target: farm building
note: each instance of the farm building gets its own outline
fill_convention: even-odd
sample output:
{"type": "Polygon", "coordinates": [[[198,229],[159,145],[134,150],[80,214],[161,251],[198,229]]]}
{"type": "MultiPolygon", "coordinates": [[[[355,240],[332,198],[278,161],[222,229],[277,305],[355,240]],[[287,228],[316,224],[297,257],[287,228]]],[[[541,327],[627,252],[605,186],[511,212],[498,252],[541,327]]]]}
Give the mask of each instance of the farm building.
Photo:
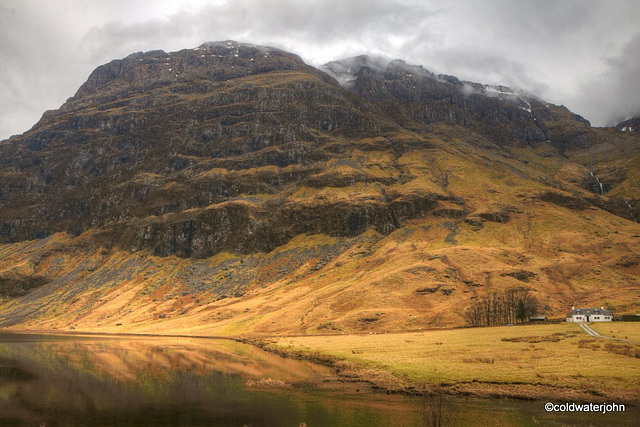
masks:
{"type": "Polygon", "coordinates": [[[566,320],[568,322],[601,322],[612,321],[613,317],[613,313],[609,310],[605,310],[604,307],[599,308],[577,309],[574,307],[572,307],[572,311],[567,315],[566,320]]]}

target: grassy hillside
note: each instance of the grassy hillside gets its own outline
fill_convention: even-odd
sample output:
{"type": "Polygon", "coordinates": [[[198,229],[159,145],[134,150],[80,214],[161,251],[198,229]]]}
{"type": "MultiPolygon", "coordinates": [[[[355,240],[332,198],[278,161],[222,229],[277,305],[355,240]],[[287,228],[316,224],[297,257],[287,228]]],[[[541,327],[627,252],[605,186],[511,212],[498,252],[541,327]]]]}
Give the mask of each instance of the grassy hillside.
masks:
{"type": "MultiPolygon", "coordinates": [[[[504,152],[480,151],[475,144],[452,138],[447,141],[432,136],[429,148],[409,150],[397,156],[385,151],[355,149],[342,161],[329,160],[322,167],[324,176],[406,177],[386,183],[367,180],[347,186],[306,186],[282,192],[288,203],[316,206],[326,204],[371,204],[426,193],[443,196],[428,215],[404,221],[401,227],[382,233],[373,228],[355,237],[345,237],[322,234],[302,234],[271,251],[246,255],[224,252],[202,260],[153,256],[147,249],[131,253],[117,248],[94,248],[91,231],[75,238],[61,233],[42,240],[5,245],[0,248],[0,277],[41,277],[48,283],[25,295],[5,296],[0,316],[3,325],[121,331],[235,335],[386,331],[462,325],[464,310],[472,299],[490,292],[517,287],[529,289],[539,301],[541,314],[560,318],[573,306],[606,306],[618,313],[639,311],[640,273],[640,225],[586,203],[581,195],[606,200],[572,184],[571,177],[586,174],[585,166],[525,152],[532,160],[528,162],[506,157],[504,152]],[[541,174],[563,183],[564,190],[543,184],[541,174]]],[[[267,194],[238,197],[242,203],[260,203],[275,196],[267,194]]],[[[460,130],[440,129],[453,135],[460,130]]]]}

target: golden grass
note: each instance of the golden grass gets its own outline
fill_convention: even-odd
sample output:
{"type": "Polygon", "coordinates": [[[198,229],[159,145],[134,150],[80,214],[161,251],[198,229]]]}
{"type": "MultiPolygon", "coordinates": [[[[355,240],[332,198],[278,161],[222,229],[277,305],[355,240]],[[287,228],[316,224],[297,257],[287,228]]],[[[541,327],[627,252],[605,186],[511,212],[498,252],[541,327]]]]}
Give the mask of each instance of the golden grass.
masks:
{"type": "MultiPolygon", "coordinates": [[[[180,275],[193,261],[188,259],[150,257],[144,253],[133,254],[112,250],[109,254],[53,251],[54,245],[71,243],[69,238],[58,234],[45,243],[32,242],[0,246],[0,269],[54,277],[67,274],[88,258],[94,267],[88,268],[72,282],[59,288],[59,295],[71,290],[88,277],[95,282],[107,271],[139,258],[153,261],[149,266],[138,269],[133,276],[113,287],[110,281],[79,295],[73,305],[52,295],[39,299],[46,307],[17,327],[54,327],[68,329],[70,325],[83,330],[228,335],[314,334],[335,331],[341,333],[399,331],[411,329],[462,325],[465,306],[473,296],[517,286],[533,289],[549,317],[561,317],[572,306],[612,305],[619,312],[634,310],[638,305],[633,277],[637,272],[636,267],[618,267],[619,256],[637,251],[637,243],[629,236],[638,226],[600,211],[586,211],[577,217],[558,207],[551,220],[547,214],[550,208],[532,205],[526,214],[514,214],[508,224],[487,222],[481,231],[473,232],[464,222],[458,225],[457,246],[444,241],[451,230],[442,225],[449,219],[428,217],[411,221],[405,227],[386,236],[370,231],[360,236],[363,241],[339,254],[319,271],[311,271],[314,260],[303,264],[289,275],[275,281],[259,280],[281,252],[338,244],[345,239],[322,235],[300,235],[268,254],[253,254],[262,263],[255,272],[255,283],[242,298],[228,298],[217,302],[207,293],[163,301],[165,295],[183,293],[185,280],[180,275]],[[529,282],[522,282],[504,274],[522,269],[535,273],[529,282]],[[427,294],[417,291],[438,286],[454,290],[448,296],[440,291],[427,294]],[[376,322],[361,321],[375,316],[376,322]]],[[[227,252],[202,261],[212,266],[240,257],[227,252]]],[[[0,319],[19,300],[0,302],[0,319]]],[[[226,273],[221,271],[209,280],[213,286],[226,273]]]]}
{"type": "Polygon", "coordinates": [[[604,336],[635,341],[640,344],[640,322],[604,322],[600,323],[590,323],[589,326],[597,332],[604,336]]]}
{"type": "Polygon", "coordinates": [[[304,205],[314,205],[326,203],[347,203],[371,201],[382,201],[384,197],[378,184],[371,184],[360,182],[348,187],[326,187],[319,189],[308,187],[301,187],[293,194],[287,200],[304,205]]]}
{"type": "Polygon", "coordinates": [[[366,368],[380,368],[390,371],[397,377],[413,383],[435,385],[473,382],[484,383],[537,385],[578,390],[607,396],[612,395],[626,396],[636,400],[640,398],[640,374],[638,358],[586,346],[581,341],[590,339],[576,324],[561,324],[459,329],[410,333],[279,338],[271,341],[275,347],[290,352],[295,352],[333,357],[355,363],[366,368]]]}
{"type": "MultiPolygon", "coordinates": [[[[513,287],[529,287],[540,302],[542,314],[560,318],[573,306],[610,306],[617,312],[629,312],[640,308],[637,296],[640,267],[622,259],[640,252],[639,225],[593,207],[577,211],[542,201],[535,195],[549,189],[545,176],[569,193],[583,191],[576,185],[588,172],[584,166],[550,155],[554,149],[542,143],[535,149],[512,148],[506,157],[504,151],[482,149],[483,142],[456,128],[438,125],[447,137],[446,143],[434,136],[427,140],[409,131],[383,137],[353,140],[318,134],[327,143],[354,148],[341,158],[282,168],[267,166],[235,171],[203,165],[198,179],[267,180],[288,174],[323,173],[367,178],[346,187],[289,185],[280,194],[241,195],[224,203],[261,206],[270,198],[282,196],[288,204],[313,207],[323,205],[356,203],[362,206],[382,206],[394,198],[430,194],[464,197],[464,203],[441,200],[435,214],[402,222],[402,227],[384,236],[371,229],[354,239],[319,235],[300,235],[270,252],[250,255],[258,262],[241,267],[241,254],[219,254],[206,260],[151,257],[147,250],[133,253],[82,246],[92,231],[73,240],[61,234],[46,241],[0,245],[0,271],[8,274],[39,275],[57,279],[56,292],[33,299],[0,301],[0,322],[4,313],[35,312],[16,327],[49,327],[83,330],[259,336],[268,335],[402,331],[464,324],[464,311],[474,297],[513,287]],[[192,263],[204,262],[213,266],[232,260],[233,270],[220,270],[206,279],[206,289],[184,297],[192,263]],[[507,205],[511,206],[508,223],[485,221],[481,228],[456,217],[440,217],[438,212],[464,209],[471,217],[502,210],[507,205]],[[241,298],[232,290],[224,291],[227,298],[218,301],[215,289],[238,270],[247,278],[241,298]],[[284,252],[315,252],[284,276],[268,275],[290,261],[284,252]],[[383,149],[383,142],[414,145],[421,140],[426,146],[397,153],[383,149]],[[126,279],[104,273],[129,263],[140,264],[126,279]],[[73,293],[88,280],[99,284],[67,300],[58,296],[73,293]],[[519,281],[508,274],[520,269],[534,274],[528,282],[519,281]],[[327,253],[326,245],[344,248],[338,253],[327,253]],[[74,272],[87,259],[91,267],[74,272]],[[74,244],[80,247],[76,251],[60,248],[74,244]],[[418,291],[436,288],[432,293],[418,291]]],[[[186,220],[222,205],[214,205],[147,219],[151,222],[186,220]]],[[[307,78],[298,73],[284,73],[288,83],[307,78]]],[[[140,181],[154,180],[156,176],[138,175],[140,181]]],[[[257,84],[270,84],[265,80],[256,80],[257,84]]]]}

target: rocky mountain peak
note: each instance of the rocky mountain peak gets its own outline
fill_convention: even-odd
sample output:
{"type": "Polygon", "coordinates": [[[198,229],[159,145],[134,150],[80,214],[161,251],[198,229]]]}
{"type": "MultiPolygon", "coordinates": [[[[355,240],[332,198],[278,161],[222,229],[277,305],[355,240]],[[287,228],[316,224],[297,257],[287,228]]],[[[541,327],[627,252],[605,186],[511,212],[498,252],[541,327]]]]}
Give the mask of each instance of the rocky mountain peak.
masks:
{"type": "Polygon", "coordinates": [[[360,74],[373,73],[391,78],[402,77],[409,77],[413,75],[433,77],[435,75],[420,65],[412,65],[401,59],[391,59],[378,56],[361,55],[359,56],[333,61],[323,65],[321,69],[338,80],[344,87],[351,88],[360,74]]]}
{"type": "Polygon", "coordinates": [[[418,129],[433,123],[449,123],[477,129],[502,145],[530,145],[542,143],[549,143],[563,152],[571,146],[579,145],[585,147],[595,142],[585,136],[590,125],[588,121],[563,107],[550,104],[521,90],[501,85],[491,85],[461,80],[454,76],[441,74],[437,75],[419,65],[414,65],[398,59],[392,60],[364,55],[327,63],[321,68],[334,77],[345,87],[373,103],[384,104],[384,108],[395,120],[412,129],[418,129]]]}
{"type": "Polygon", "coordinates": [[[640,115],[623,120],[612,126],[623,132],[631,132],[640,133],[640,115]]]}
{"type": "Polygon", "coordinates": [[[11,241],[38,238],[61,230],[76,235],[99,228],[107,234],[135,230],[133,242],[113,235],[107,238],[124,248],[149,247],[158,253],[207,256],[223,249],[250,252],[284,242],[298,234],[322,230],[328,234],[354,235],[372,226],[385,233],[401,226],[401,218],[414,218],[436,209],[440,198],[460,201],[455,195],[446,193],[435,196],[416,190],[403,195],[395,189],[383,189],[369,200],[375,200],[374,207],[362,203],[357,193],[347,204],[323,197],[302,203],[292,195],[307,188],[347,188],[358,183],[399,184],[414,176],[392,164],[378,176],[375,166],[348,158],[353,150],[376,151],[381,158],[395,158],[411,147],[431,147],[427,140],[440,125],[463,127],[483,149],[494,147],[503,150],[551,145],[561,156],[571,150],[588,148],[599,140],[586,122],[563,107],[554,106],[507,87],[465,82],[451,76],[437,76],[423,67],[401,61],[363,55],[328,63],[323,67],[337,79],[304,63],[298,56],[279,49],[229,41],[207,42],[196,48],[174,52],[154,51],[136,53],[98,67],[70,100],[58,110],[47,113],[31,131],[0,145],[0,166],[4,167],[2,201],[13,209],[1,213],[0,240],[11,241]],[[189,235],[197,235],[212,215],[232,215],[246,222],[223,237],[213,233],[210,240],[168,244],[171,224],[193,227],[189,235]],[[261,194],[249,204],[235,204],[239,197],[261,194]],[[322,215],[337,219],[329,224],[317,220],[322,215]],[[351,89],[341,88],[336,79],[351,89]]]}
{"type": "Polygon", "coordinates": [[[72,111],[89,106],[94,106],[112,101],[124,95],[146,92],[163,87],[173,86],[173,91],[183,92],[207,92],[218,82],[222,82],[245,76],[278,71],[302,71],[315,74],[326,80],[326,76],[306,64],[299,56],[272,47],[260,46],[228,40],[217,42],[207,42],[195,48],[171,52],[160,50],[134,53],[122,59],[117,59],[96,68],[72,98],[62,107],[61,111],[72,111]]]}

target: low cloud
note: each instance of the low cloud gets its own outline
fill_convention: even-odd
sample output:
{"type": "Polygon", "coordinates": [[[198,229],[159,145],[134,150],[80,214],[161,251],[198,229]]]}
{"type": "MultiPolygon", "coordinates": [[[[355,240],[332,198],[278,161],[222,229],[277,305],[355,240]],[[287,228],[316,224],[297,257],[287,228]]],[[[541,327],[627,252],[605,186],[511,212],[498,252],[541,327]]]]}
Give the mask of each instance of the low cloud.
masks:
{"type": "Polygon", "coordinates": [[[134,50],[156,49],[161,45],[168,49],[178,49],[198,45],[203,42],[231,39],[258,44],[269,44],[292,51],[315,63],[325,62],[340,56],[368,52],[385,51],[399,47],[408,38],[414,37],[418,33],[423,37],[430,35],[423,25],[439,12],[420,2],[410,1],[385,2],[328,0],[303,1],[293,0],[237,0],[214,5],[206,5],[196,10],[176,12],[165,18],[125,24],[117,21],[93,27],[83,40],[84,47],[95,56],[104,56],[106,52],[130,52],[134,50]]]}
{"type": "Polygon", "coordinates": [[[568,0],[560,2],[548,0],[529,2],[498,0],[482,2],[462,0],[448,2],[401,0],[383,1],[361,0],[269,0],[169,1],[121,0],[105,1],[69,0],[58,2],[44,2],[36,0],[4,0],[0,5],[0,128],[0,138],[28,130],[47,109],[56,108],[72,95],[98,65],[134,52],[161,49],[168,51],[194,47],[206,41],[233,39],[250,43],[270,45],[294,52],[316,67],[332,60],[363,54],[400,58],[438,73],[451,74],[463,79],[522,88],[551,102],[564,104],[599,125],[640,112],[639,52],[640,44],[637,28],[640,4],[622,1],[568,0]]]}
{"type": "Polygon", "coordinates": [[[633,116],[640,116],[640,32],[630,41],[614,56],[604,56],[603,61],[607,66],[605,70],[582,84],[581,89],[574,102],[575,107],[596,123],[600,125],[610,125],[633,116]]]}

